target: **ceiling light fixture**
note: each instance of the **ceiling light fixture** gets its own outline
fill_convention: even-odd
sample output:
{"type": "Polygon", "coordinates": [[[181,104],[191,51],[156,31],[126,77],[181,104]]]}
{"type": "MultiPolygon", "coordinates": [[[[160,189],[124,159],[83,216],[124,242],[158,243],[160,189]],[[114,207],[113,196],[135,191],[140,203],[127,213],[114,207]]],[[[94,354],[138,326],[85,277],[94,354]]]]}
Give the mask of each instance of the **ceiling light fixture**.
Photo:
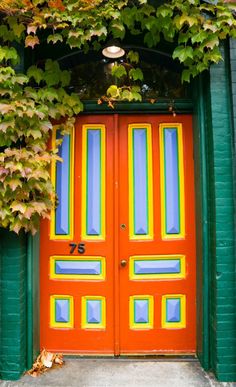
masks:
{"type": "Polygon", "coordinates": [[[102,51],[102,53],[105,57],[114,59],[119,58],[125,55],[125,50],[122,48],[118,42],[113,40],[114,41],[109,41],[102,51]]]}

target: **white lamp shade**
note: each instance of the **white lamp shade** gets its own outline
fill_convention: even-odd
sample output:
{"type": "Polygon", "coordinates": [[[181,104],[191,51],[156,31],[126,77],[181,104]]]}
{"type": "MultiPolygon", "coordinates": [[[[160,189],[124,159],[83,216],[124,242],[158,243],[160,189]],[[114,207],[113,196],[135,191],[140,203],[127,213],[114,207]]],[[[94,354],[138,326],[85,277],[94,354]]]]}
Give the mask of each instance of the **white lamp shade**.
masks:
{"type": "Polygon", "coordinates": [[[124,49],[121,48],[121,47],[114,45],[110,45],[106,47],[102,50],[102,53],[105,57],[110,58],[118,58],[122,57],[125,53],[124,49]]]}

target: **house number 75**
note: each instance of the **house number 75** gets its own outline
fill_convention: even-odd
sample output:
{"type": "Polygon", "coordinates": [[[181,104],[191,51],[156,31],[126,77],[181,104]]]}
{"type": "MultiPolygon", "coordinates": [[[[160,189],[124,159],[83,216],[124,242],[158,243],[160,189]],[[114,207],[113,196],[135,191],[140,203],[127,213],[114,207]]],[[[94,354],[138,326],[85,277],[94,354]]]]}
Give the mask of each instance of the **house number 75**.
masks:
{"type": "Polygon", "coordinates": [[[83,254],[85,253],[85,243],[78,243],[80,244],[74,243],[70,243],[69,246],[71,247],[70,252],[70,254],[73,254],[75,251],[77,247],[77,249],[78,253],[83,254]]]}

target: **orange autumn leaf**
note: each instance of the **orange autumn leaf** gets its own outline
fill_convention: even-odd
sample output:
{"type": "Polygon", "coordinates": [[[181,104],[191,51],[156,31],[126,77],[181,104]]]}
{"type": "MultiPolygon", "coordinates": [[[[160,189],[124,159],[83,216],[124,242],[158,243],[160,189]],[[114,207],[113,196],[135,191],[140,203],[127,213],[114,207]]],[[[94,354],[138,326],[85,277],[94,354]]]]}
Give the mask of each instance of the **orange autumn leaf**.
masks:
{"type": "Polygon", "coordinates": [[[50,1],[48,3],[49,7],[57,9],[63,11],[65,10],[65,8],[62,2],[62,0],[49,0],[50,1]]]}

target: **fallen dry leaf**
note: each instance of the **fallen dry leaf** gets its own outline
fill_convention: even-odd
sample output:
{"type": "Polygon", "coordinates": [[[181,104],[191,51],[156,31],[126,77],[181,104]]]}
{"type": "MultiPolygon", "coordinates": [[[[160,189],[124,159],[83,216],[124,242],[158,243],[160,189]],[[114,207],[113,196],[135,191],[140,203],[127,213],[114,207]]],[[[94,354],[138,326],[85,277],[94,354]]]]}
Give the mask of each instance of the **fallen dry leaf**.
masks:
{"type": "Polygon", "coordinates": [[[56,354],[49,352],[44,349],[43,349],[35,361],[31,369],[25,373],[33,377],[36,377],[43,373],[47,371],[48,369],[53,368],[54,364],[56,366],[60,366],[64,364],[63,358],[63,354],[56,354]]]}

